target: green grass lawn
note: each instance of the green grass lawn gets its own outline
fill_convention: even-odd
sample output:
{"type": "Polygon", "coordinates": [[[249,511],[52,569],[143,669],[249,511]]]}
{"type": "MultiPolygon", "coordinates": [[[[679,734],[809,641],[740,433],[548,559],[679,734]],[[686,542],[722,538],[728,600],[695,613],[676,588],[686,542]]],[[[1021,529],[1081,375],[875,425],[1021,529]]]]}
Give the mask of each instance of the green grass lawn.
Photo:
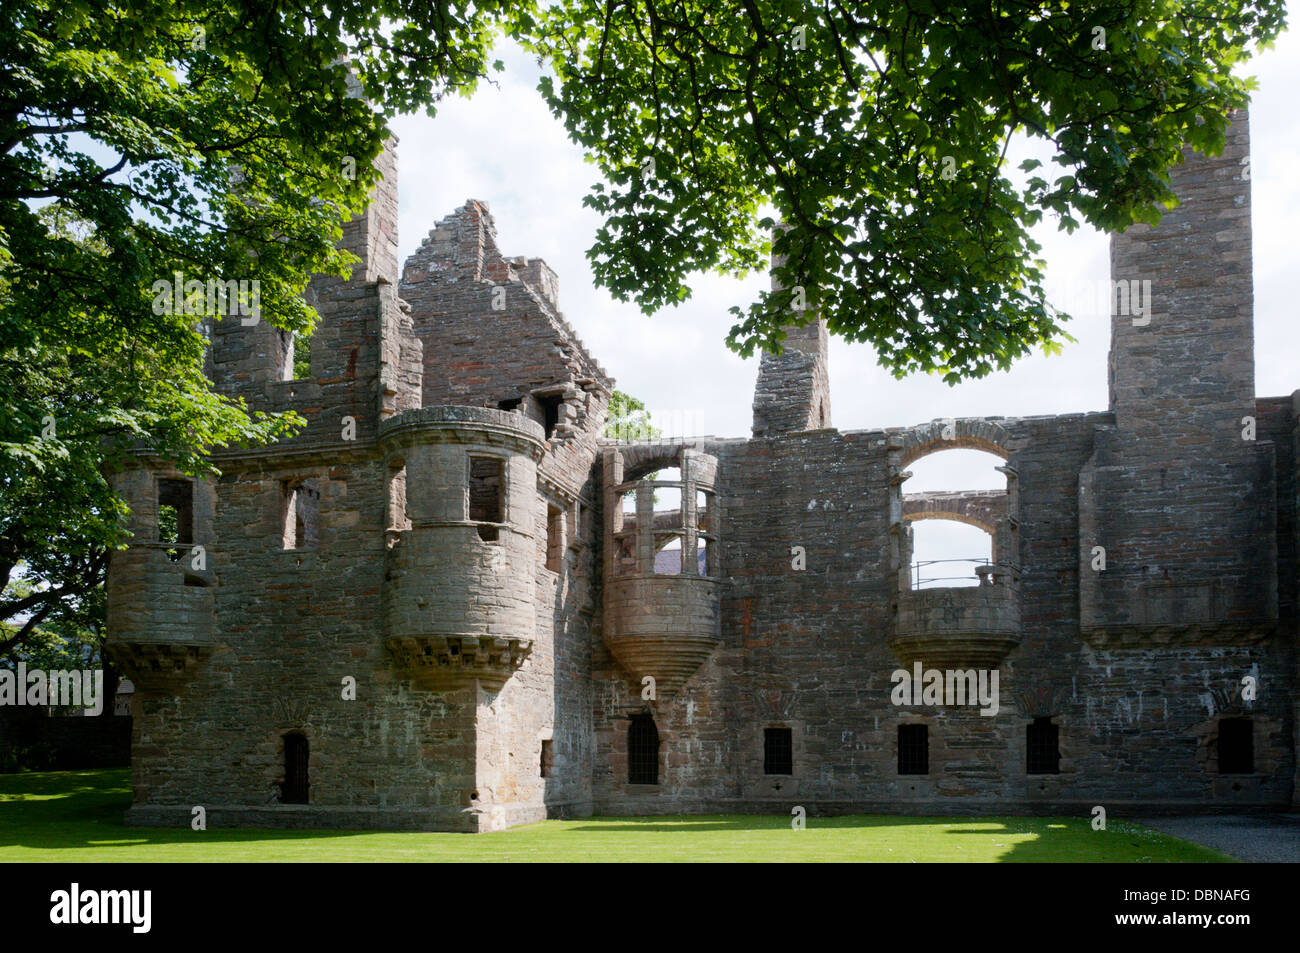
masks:
{"type": "Polygon", "coordinates": [[[0,775],[0,862],[456,861],[526,862],[531,861],[647,861],[1140,862],[1219,862],[1231,859],[1219,853],[1133,824],[1112,819],[1106,831],[1092,831],[1089,818],[930,818],[883,816],[808,817],[806,830],[792,831],[789,817],[775,816],[736,816],[607,817],[537,823],[498,833],[481,835],[414,833],[133,828],[122,825],[122,815],[132,798],[126,770],[0,775]]]}

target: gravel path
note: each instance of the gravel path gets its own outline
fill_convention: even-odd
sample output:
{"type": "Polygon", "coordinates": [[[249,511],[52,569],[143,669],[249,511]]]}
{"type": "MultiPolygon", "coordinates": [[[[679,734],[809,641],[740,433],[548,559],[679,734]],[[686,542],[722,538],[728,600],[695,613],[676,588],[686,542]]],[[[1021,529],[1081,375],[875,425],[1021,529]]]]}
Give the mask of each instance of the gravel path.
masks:
{"type": "Polygon", "coordinates": [[[1267,815],[1174,816],[1140,819],[1138,824],[1223,852],[1244,861],[1259,862],[1300,862],[1300,814],[1267,815]]]}

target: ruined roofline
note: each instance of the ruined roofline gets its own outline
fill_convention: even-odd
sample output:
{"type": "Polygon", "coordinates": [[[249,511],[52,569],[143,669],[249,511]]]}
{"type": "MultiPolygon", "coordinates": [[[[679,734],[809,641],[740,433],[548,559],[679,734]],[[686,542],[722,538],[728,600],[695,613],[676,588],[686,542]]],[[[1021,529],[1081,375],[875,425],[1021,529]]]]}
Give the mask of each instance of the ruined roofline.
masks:
{"type": "Polygon", "coordinates": [[[742,444],[751,441],[749,437],[729,438],[722,438],[711,434],[686,437],[666,437],[631,440],[625,440],[603,436],[599,437],[596,442],[599,447],[617,449],[657,447],[690,447],[707,443],[712,445],[725,444],[742,444]]]}
{"type": "Polygon", "coordinates": [[[438,221],[403,265],[402,272],[422,262],[441,262],[442,267],[430,271],[452,272],[475,281],[496,282],[516,280],[525,289],[563,343],[573,349],[578,362],[586,371],[581,380],[593,381],[611,394],[616,381],[594,356],[558,307],[555,274],[542,258],[504,255],[499,247],[495,222],[486,201],[468,198],[465,203],[438,221]],[[545,276],[550,276],[550,289],[542,286],[545,276]],[[529,272],[536,272],[537,280],[529,280],[529,272]]]}
{"type": "MultiPolygon", "coordinates": [[[[625,449],[637,447],[690,445],[705,442],[714,446],[735,446],[771,437],[735,436],[726,437],[708,434],[685,437],[665,437],[629,440],[601,436],[596,442],[601,447],[625,449]]],[[[992,423],[1001,426],[1053,421],[1081,421],[1090,419],[1099,424],[1114,423],[1113,414],[1105,410],[1018,416],[958,417],[950,418],[956,423],[992,423]]],[[[828,433],[834,433],[841,437],[857,439],[886,439],[891,436],[911,434],[938,424],[942,425],[948,418],[936,418],[932,420],[908,426],[872,427],[849,429],[830,427],[804,431],[794,431],[776,436],[786,438],[828,433]]],[[[1300,407],[1300,390],[1296,394],[1266,399],[1286,403],[1295,399],[1300,407]]]]}

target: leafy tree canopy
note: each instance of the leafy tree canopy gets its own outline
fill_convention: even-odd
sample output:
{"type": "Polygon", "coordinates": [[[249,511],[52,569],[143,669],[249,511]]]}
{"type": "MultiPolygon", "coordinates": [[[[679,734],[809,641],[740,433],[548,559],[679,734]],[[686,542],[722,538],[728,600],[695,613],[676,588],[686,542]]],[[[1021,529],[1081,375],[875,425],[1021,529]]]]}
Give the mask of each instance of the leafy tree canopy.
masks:
{"type": "Polygon", "coordinates": [[[376,176],[372,164],[388,136],[383,115],[430,105],[451,90],[468,90],[483,73],[496,16],[466,3],[427,6],[412,15],[401,0],[295,5],[199,0],[35,0],[0,7],[0,356],[0,569],[11,582],[0,601],[0,619],[20,619],[6,645],[22,639],[59,607],[81,599],[102,579],[107,549],[120,543],[122,508],[103,472],[141,445],[188,472],[202,472],[212,448],[274,440],[301,422],[291,415],[259,415],[213,392],[204,374],[206,301],[156,309],[155,281],[257,281],[262,318],[290,332],[307,332],[315,317],[302,295],[312,273],[346,274],[351,257],[335,248],[344,218],[361,209],[376,176]],[[370,100],[361,98],[346,65],[349,54],[370,100]],[[41,581],[28,587],[14,585],[20,577],[41,581]]]}
{"type": "Polygon", "coordinates": [[[651,440],[662,436],[662,431],[651,424],[651,415],[643,402],[619,390],[615,390],[611,396],[607,410],[607,421],[604,435],[608,438],[622,440],[651,440]]]}
{"type": "Polygon", "coordinates": [[[1246,104],[1252,82],[1233,73],[1257,46],[1268,46],[1284,26],[1284,4],[1203,0],[960,3],[767,0],[560,0],[541,13],[519,15],[514,35],[553,62],[558,80],[542,79],[542,92],[573,138],[592,155],[608,181],[594,185],[586,202],[606,218],[589,253],[597,281],[649,312],[688,298],[687,267],[745,274],[766,266],[770,235],[779,221],[776,276],[784,287],[735,313],[729,344],[744,355],[779,348],[782,326],[824,317],[832,334],[874,345],[881,363],[899,376],[916,371],[937,372],[950,383],[1004,369],[1037,346],[1057,350],[1064,320],[1044,302],[1042,260],[1028,230],[1050,212],[1070,231],[1083,220],[1105,231],[1156,220],[1174,201],[1166,175],[1185,142],[1202,151],[1220,151],[1229,113],[1246,104]],[[1017,190],[1002,171],[1009,136],[1018,131],[1050,145],[1054,170],[1028,162],[1029,184],[1017,190]]]}

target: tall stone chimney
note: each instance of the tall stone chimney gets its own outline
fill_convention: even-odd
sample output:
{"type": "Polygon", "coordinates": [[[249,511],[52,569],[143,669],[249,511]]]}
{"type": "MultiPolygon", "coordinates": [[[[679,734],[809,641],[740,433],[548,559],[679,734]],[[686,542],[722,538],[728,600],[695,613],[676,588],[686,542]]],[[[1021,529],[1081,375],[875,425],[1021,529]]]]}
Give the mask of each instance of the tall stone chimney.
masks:
{"type": "Polygon", "coordinates": [[[1110,405],[1115,424],[1097,428],[1093,453],[1079,477],[1080,619],[1084,637],[1097,647],[1231,644],[1265,639],[1277,620],[1276,469],[1273,443],[1256,437],[1255,418],[1248,116],[1244,110],[1235,115],[1222,154],[1210,157],[1187,150],[1182,164],[1171,170],[1171,184],[1181,202],[1155,228],[1138,224],[1111,238],[1112,342],[1110,357],[1110,405]]]}
{"type": "MultiPolygon", "coordinates": [[[[787,335],[781,354],[762,353],[753,404],[753,437],[767,437],[789,432],[826,428],[831,427],[827,350],[828,338],[825,321],[820,316],[805,326],[786,325],[783,329],[787,335]]],[[[772,291],[779,290],[781,286],[773,273],[772,291]]],[[[773,254],[773,270],[784,260],[773,254]]]]}

